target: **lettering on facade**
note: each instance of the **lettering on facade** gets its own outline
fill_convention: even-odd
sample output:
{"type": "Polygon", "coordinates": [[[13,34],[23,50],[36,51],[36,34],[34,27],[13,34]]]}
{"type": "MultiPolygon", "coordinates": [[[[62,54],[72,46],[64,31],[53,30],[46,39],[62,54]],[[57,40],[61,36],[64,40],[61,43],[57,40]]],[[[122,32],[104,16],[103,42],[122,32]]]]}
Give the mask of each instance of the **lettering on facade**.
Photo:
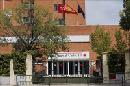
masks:
{"type": "MultiPolygon", "coordinates": [[[[58,54],[54,57],[52,58],[55,60],[65,60],[63,61],[67,60],[69,61],[78,60],[89,60],[89,52],[58,52],[58,54]]],[[[49,59],[51,59],[50,57],[49,59]]]]}

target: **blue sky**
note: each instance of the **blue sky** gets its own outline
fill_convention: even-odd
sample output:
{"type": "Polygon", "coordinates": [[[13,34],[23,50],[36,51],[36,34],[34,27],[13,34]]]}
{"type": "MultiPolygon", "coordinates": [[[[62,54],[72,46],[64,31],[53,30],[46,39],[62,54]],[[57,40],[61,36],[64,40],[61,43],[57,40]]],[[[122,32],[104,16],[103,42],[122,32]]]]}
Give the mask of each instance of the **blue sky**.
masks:
{"type": "Polygon", "coordinates": [[[123,9],[123,0],[86,0],[85,5],[86,20],[86,24],[89,25],[98,25],[96,24],[103,25],[118,25],[119,23],[120,18],[119,15],[120,10],[123,9]]]}

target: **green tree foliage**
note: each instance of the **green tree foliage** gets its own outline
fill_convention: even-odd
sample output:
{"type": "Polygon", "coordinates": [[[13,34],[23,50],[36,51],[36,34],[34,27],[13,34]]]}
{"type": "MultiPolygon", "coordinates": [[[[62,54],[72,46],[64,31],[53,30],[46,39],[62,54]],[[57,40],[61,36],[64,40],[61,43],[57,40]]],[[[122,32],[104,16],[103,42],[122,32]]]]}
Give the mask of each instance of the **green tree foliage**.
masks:
{"type": "Polygon", "coordinates": [[[108,60],[108,65],[110,74],[111,73],[124,73],[125,69],[125,52],[127,48],[127,43],[125,39],[125,34],[120,30],[118,31],[116,31],[115,34],[116,41],[114,42],[116,42],[111,52],[108,53],[108,58],[109,56],[108,60]]]}
{"type": "Polygon", "coordinates": [[[109,52],[108,55],[108,63],[109,73],[124,73],[125,71],[125,58],[123,53],[113,52],[109,52]]]}
{"type": "Polygon", "coordinates": [[[91,46],[92,50],[96,52],[96,53],[100,55],[104,52],[106,52],[110,51],[110,43],[111,45],[110,34],[109,33],[104,31],[103,28],[102,28],[98,26],[97,25],[95,32],[91,34],[91,46]]]}
{"type": "Polygon", "coordinates": [[[121,27],[121,29],[128,31],[130,30],[130,0],[123,0],[123,6],[124,8],[120,15],[121,18],[119,23],[121,27]]]}
{"type": "Polygon", "coordinates": [[[127,43],[126,42],[125,37],[121,31],[120,30],[115,32],[116,43],[114,47],[116,51],[120,53],[124,53],[127,47],[127,43]]]}
{"type": "MultiPolygon", "coordinates": [[[[40,7],[36,5],[32,6],[34,9],[33,11],[31,8],[27,8],[27,7],[24,3],[19,5],[14,9],[13,8],[13,13],[12,15],[8,15],[8,11],[2,10],[0,12],[0,23],[1,28],[3,28],[7,30],[7,31],[6,34],[10,29],[13,35],[14,36],[18,38],[17,43],[14,43],[14,46],[15,50],[22,52],[34,51],[39,51],[43,54],[47,56],[49,56],[55,54],[59,51],[67,49],[66,45],[67,43],[67,37],[65,34],[65,27],[63,26],[59,26],[57,20],[57,18],[53,18],[55,17],[47,10],[40,7]],[[14,27],[12,22],[14,22],[14,21],[20,26],[14,27]],[[26,15],[28,18],[25,19],[26,15]],[[29,11],[30,13],[27,12],[29,11]],[[27,20],[28,22],[25,21],[27,20]],[[28,9],[30,10],[27,10],[28,9]],[[5,28],[6,27],[8,28],[5,28]]],[[[10,33],[8,33],[9,34],[5,36],[9,36],[10,33]]]]}
{"type": "Polygon", "coordinates": [[[122,27],[120,28],[128,32],[127,35],[128,45],[130,48],[130,0],[123,0],[123,8],[124,8],[120,14],[121,19],[120,20],[119,25],[122,27]]]}
{"type": "Polygon", "coordinates": [[[7,55],[0,55],[0,75],[9,76],[10,68],[9,63],[10,65],[10,55],[6,54],[7,55]]]}
{"type": "Polygon", "coordinates": [[[14,65],[14,73],[17,74],[25,74],[26,72],[26,65],[25,67],[26,61],[25,63],[26,59],[25,61],[26,57],[26,53],[22,52],[14,52],[11,54],[0,55],[0,75],[9,76],[10,72],[10,59],[13,59],[14,65]]]}
{"type": "Polygon", "coordinates": [[[17,74],[26,74],[26,53],[22,52],[14,52],[11,54],[11,58],[13,58],[14,68],[14,73],[17,74]]]}

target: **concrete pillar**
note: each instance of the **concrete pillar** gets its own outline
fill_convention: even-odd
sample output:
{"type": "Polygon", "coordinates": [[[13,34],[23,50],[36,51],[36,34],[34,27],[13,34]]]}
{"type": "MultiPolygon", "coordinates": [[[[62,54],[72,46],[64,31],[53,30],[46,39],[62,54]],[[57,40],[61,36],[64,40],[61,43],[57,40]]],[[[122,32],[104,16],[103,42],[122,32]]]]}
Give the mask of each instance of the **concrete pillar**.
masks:
{"type": "Polygon", "coordinates": [[[130,50],[129,50],[125,52],[125,65],[126,63],[125,68],[125,80],[129,82],[130,82],[130,50]]]}
{"type": "Polygon", "coordinates": [[[12,86],[16,85],[16,76],[14,74],[13,63],[13,59],[11,59],[10,62],[10,85],[12,86]]]}
{"type": "Polygon", "coordinates": [[[107,52],[105,52],[102,54],[103,64],[103,83],[108,83],[109,81],[109,77],[108,64],[107,63],[108,59],[107,52]]]}
{"type": "Polygon", "coordinates": [[[28,85],[32,84],[32,55],[31,54],[27,54],[26,61],[26,78],[27,84],[30,84],[28,85]]]}

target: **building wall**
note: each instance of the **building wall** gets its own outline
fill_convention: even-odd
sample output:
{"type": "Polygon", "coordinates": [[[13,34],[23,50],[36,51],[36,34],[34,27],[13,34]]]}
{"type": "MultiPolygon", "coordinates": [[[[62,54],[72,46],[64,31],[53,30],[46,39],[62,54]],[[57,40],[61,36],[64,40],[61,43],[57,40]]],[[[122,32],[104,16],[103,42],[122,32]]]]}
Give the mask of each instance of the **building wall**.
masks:
{"type": "MultiPolygon", "coordinates": [[[[96,27],[96,25],[85,25],[85,20],[81,14],[67,14],[66,12],[65,16],[65,20],[67,32],[65,33],[68,35],[89,35],[93,32],[95,31],[96,27]]],[[[94,60],[95,62],[97,55],[97,54],[91,50],[91,47],[90,42],[75,42],[77,43],[73,42],[74,43],[70,42],[68,48],[69,46],[69,51],[71,52],[75,52],[80,51],[80,52],[84,51],[88,51],[90,55],[90,60],[94,60]]],[[[64,1],[60,0],[35,0],[35,3],[47,9],[50,9],[48,10],[54,14],[54,16],[55,16],[59,18],[63,18],[63,14],[61,13],[56,12],[58,11],[54,11],[54,7],[53,9],[54,4],[60,4],[64,1]]],[[[102,26],[104,30],[110,33],[111,37],[112,44],[111,46],[115,43],[115,39],[114,35],[115,31],[119,29],[119,26],[115,25],[102,25],[101,28],[102,26]]],[[[85,9],[85,0],[77,0],[78,2],[78,4],[77,4],[76,0],[66,0],[66,4],[70,5],[71,7],[77,11],[77,8],[79,3],[83,10],[85,9]]],[[[21,0],[6,0],[5,3],[4,8],[7,9],[15,8],[20,2],[21,4],[21,0]]],[[[13,47],[12,44],[8,44],[10,45],[0,46],[0,54],[12,53],[11,52],[13,51],[13,47]]],[[[0,0],[0,8],[3,9],[2,0],[0,0]]],[[[0,32],[0,35],[2,35],[2,32],[0,32]]],[[[16,25],[15,22],[14,25],[16,25]]]]}
{"type": "MultiPolygon", "coordinates": [[[[67,28],[66,34],[69,35],[89,35],[95,31],[96,27],[97,26],[69,26],[65,27],[67,28]]],[[[73,51],[77,52],[75,51],[89,51],[90,53],[90,59],[96,59],[96,53],[91,50],[91,47],[90,42],[80,42],[82,43],[78,42],[74,43],[73,41],[73,43],[69,43],[69,47],[68,45],[69,49],[69,51],[75,52],[73,51]]],[[[118,26],[114,25],[105,25],[101,26],[104,30],[110,33],[111,37],[112,45],[110,46],[113,46],[115,42],[115,38],[114,35],[115,31],[116,31],[120,28],[118,26]]],[[[10,44],[11,45],[6,46],[8,45],[4,46],[0,46],[0,53],[8,53],[12,51],[13,49],[12,50],[12,45],[10,44]]]]}
{"type": "Polygon", "coordinates": [[[4,0],[0,0],[0,7],[2,10],[4,6],[4,9],[9,9],[13,8],[18,5],[18,3],[22,2],[19,0],[4,0]],[[4,1],[5,4],[3,6],[3,1],[4,1]]]}
{"type": "MultiPolygon", "coordinates": [[[[92,25],[88,26],[68,26],[67,29],[67,34],[72,35],[89,35],[95,31],[96,27],[96,25],[94,26],[95,25],[91,26],[92,25]]],[[[91,59],[95,60],[97,56],[96,53],[91,50],[91,47],[90,42],[86,42],[88,43],[70,43],[69,47],[70,49],[70,51],[89,51],[90,53],[90,60],[93,60],[91,59]]],[[[103,25],[101,26],[106,32],[110,33],[112,44],[111,45],[112,47],[115,43],[115,39],[114,35],[117,30],[119,30],[119,26],[115,25],[103,25]]]]}
{"type": "MultiPolygon", "coordinates": [[[[63,18],[63,14],[62,13],[58,13],[58,11],[54,11],[54,4],[62,4],[63,2],[63,0],[35,0],[35,4],[37,4],[44,8],[49,9],[49,11],[53,13],[55,17],[62,18],[63,18]]],[[[76,14],[66,13],[65,16],[65,24],[68,25],[85,25],[85,20],[81,14],[82,13],[78,13],[78,15],[76,14]]],[[[78,7],[78,4],[81,6],[84,11],[85,7],[85,0],[66,0],[66,2],[65,3],[75,10],[77,11],[78,7]]],[[[5,0],[4,3],[5,1],[4,7],[5,9],[9,9],[14,8],[19,4],[21,3],[21,0],[5,0]]],[[[0,9],[3,9],[3,0],[0,0],[0,9]]]]}

